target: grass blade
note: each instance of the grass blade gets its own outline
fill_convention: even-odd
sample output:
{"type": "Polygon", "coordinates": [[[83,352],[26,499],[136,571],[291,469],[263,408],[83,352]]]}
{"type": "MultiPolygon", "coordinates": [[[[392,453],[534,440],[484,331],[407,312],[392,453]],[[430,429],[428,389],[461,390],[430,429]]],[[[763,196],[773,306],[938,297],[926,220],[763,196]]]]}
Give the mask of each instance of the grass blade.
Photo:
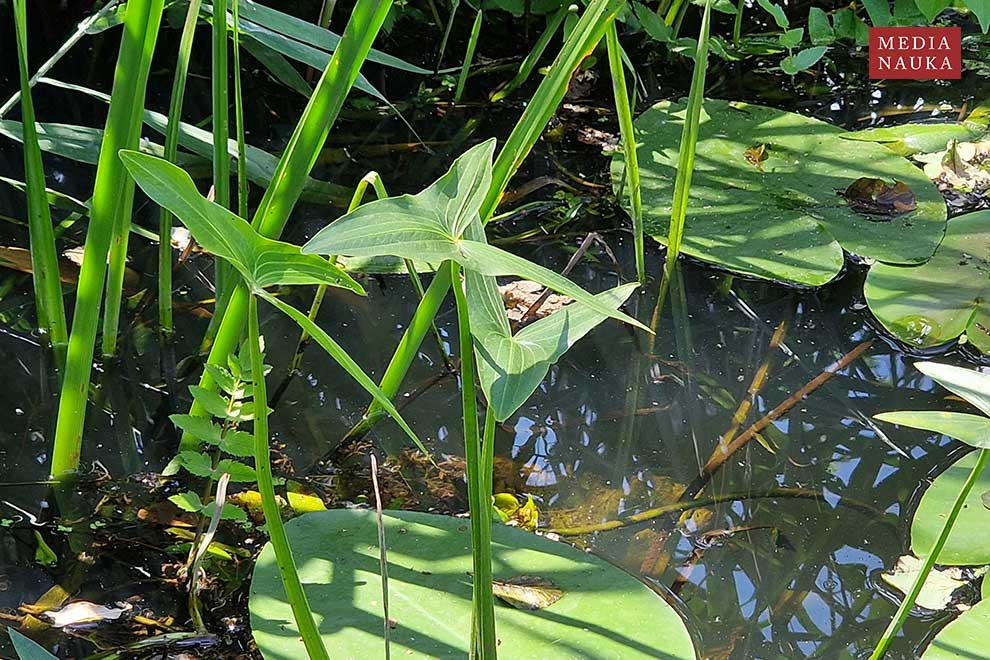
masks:
{"type": "MultiPolygon", "coordinates": [[[[303,190],[328,134],[391,7],[391,0],[359,0],[352,12],[343,36],[330,62],[324,71],[276,168],[269,186],[255,213],[252,224],[262,235],[273,239],[280,236],[290,214],[303,190]]],[[[236,347],[244,327],[247,310],[247,293],[239,288],[234,291],[225,311],[208,358],[208,363],[223,365],[236,347]]],[[[205,371],[199,385],[211,389],[214,385],[213,378],[205,371]]],[[[201,415],[204,411],[194,402],[191,413],[201,415]]],[[[184,435],[183,446],[188,447],[196,444],[184,435]]]]}
{"type": "Polygon", "coordinates": [[[641,188],[634,128],[628,90],[627,90],[620,46],[615,22],[611,21],[606,34],[609,63],[613,86],[613,92],[623,145],[625,168],[625,175],[630,201],[631,215],[633,223],[637,277],[640,283],[645,282],[645,250],[641,188]]]}
{"type": "Polygon", "coordinates": [[[936,541],[926,556],[910,590],[905,596],[892,620],[886,629],[869,660],[882,660],[891,644],[910,612],[927,579],[930,572],[935,563],[970,492],[980,476],[990,456],[990,449],[981,449],[977,461],[955,500],[936,541]]]}
{"type": "MultiPolygon", "coordinates": [[[[254,295],[250,295],[248,309],[248,342],[253,380],[255,401],[260,402],[256,407],[254,423],[254,435],[255,467],[264,516],[284,587],[291,606],[298,630],[302,638],[309,658],[313,660],[330,660],[302,586],[285,532],[275,494],[270,456],[267,398],[264,367],[260,346],[260,334],[257,299],[254,295]]],[[[236,289],[246,291],[241,284],[236,289]]]]}
{"type": "MultiPolygon", "coordinates": [[[[239,30],[235,29],[232,32],[234,63],[233,71],[234,83],[235,123],[237,150],[237,163],[244,163],[246,159],[244,112],[241,74],[240,43],[239,30]]],[[[248,183],[246,169],[242,167],[237,167],[237,214],[244,219],[248,214],[248,183]]],[[[240,0],[232,0],[232,13],[234,25],[238,25],[240,0]]]]}
{"type": "MultiPolygon", "coordinates": [[[[211,34],[212,38],[211,69],[212,98],[212,153],[214,201],[224,208],[230,208],[230,157],[228,151],[229,127],[229,79],[227,32],[227,16],[228,0],[212,0],[213,17],[211,34]]],[[[220,317],[226,300],[230,292],[229,282],[232,276],[230,270],[222,260],[216,260],[214,265],[215,273],[214,281],[216,302],[214,318],[220,317]]]]}
{"type": "MultiPolygon", "coordinates": [[[[201,0],[190,0],[180,40],[175,72],[173,80],[165,139],[165,150],[164,157],[171,162],[175,162],[178,148],[182,110],[189,66],[189,62],[198,19],[201,0]]],[[[171,245],[172,215],[164,206],[160,211],[159,224],[158,297],[159,321],[161,332],[169,338],[173,332],[172,293],[172,249],[171,245]]]]}
{"type": "Polygon", "coordinates": [[[105,133],[96,174],[90,223],[85,243],[85,255],[79,277],[74,315],[67,356],[66,370],[61,392],[51,470],[53,476],[60,477],[75,470],[79,463],[92,363],[98,327],[102,293],[107,273],[107,260],[112,240],[123,240],[125,246],[134,187],[118,155],[119,149],[138,147],[146,84],[163,8],[163,0],[130,0],[126,17],[105,133]]]}
{"type": "Polygon", "coordinates": [[[58,258],[45,180],[44,166],[38,140],[31,89],[29,84],[26,16],[26,0],[15,0],[13,7],[17,46],[17,54],[21,92],[21,108],[23,121],[25,177],[32,270],[39,327],[49,336],[60,371],[64,366],[68,337],[59,273],[58,258]]]}
{"type": "Polygon", "coordinates": [[[455,104],[460,102],[473,59],[480,33],[483,17],[483,12],[480,8],[476,14],[466,51],[465,56],[458,79],[453,100],[455,104]]]}
{"type": "Polygon", "coordinates": [[[667,244],[667,254],[663,279],[668,280],[679,255],[684,232],[695,154],[699,131],[700,116],[703,104],[708,58],[708,43],[710,27],[711,0],[705,5],[695,57],[694,69],[681,138],[677,171],[674,188],[671,218],[667,244]]]}
{"type": "Polygon", "coordinates": [[[520,66],[516,75],[502,87],[491,94],[490,99],[494,103],[505,98],[525,83],[529,78],[550,42],[559,30],[571,10],[569,6],[563,6],[547,20],[547,25],[532,49],[526,56],[520,66]]]}

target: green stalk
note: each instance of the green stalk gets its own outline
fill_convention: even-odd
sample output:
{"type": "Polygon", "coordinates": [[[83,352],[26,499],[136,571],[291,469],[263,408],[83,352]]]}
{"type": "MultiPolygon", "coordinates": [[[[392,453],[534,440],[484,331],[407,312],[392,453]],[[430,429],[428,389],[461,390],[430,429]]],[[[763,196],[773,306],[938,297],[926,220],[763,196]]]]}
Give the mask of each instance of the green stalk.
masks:
{"type": "Polygon", "coordinates": [[[673,0],[673,2],[666,13],[665,22],[668,26],[672,26],[674,23],[680,11],[683,1],[684,0],[673,0]]]}
{"type": "MultiPolygon", "coordinates": [[[[256,406],[254,422],[254,454],[258,485],[265,520],[284,588],[290,604],[299,633],[303,640],[308,656],[311,660],[330,660],[322,640],[300,580],[281,517],[281,512],[276,500],[270,456],[267,398],[264,367],[260,346],[260,333],[256,295],[248,294],[248,341],[256,406]]],[[[243,284],[236,288],[247,293],[243,284]]]]}
{"type": "Polygon", "coordinates": [[[494,606],[492,588],[491,519],[491,492],[485,493],[485,486],[490,483],[491,477],[484,474],[486,463],[483,457],[479,431],[473,342],[470,327],[468,306],[458,264],[451,262],[450,269],[457,309],[461,362],[461,387],[466,469],[467,473],[470,517],[472,534],[473,580],[473,628],[471,657],[483,660],[493,659],[497,657],[495,631],[494,606]]]}
{"type": "Polygon", "coordinates": [[[29,81],[25,0],[15,0],[13,4],[19,69],[23,133],[25,178],[32,271],[37,309],[38,325],[48,336],[54,351],[57,369],[63,371],[68,338],[56,246],[48,198],[46,190],[44,166],[38,140],[32,96],[29,81]]]}
{"type": "Polygon", "coordinates": [[[483,17],[483,12],[480,8],[476,14],[469,40],[467,46],[464,61],[462,65],[453,100],[455,104],[460,102],[473,59],[480,33],[483,17]]]}
{"type": "Polygon", "coordinates": [[[571,76],[580,64],[598,45],[612,20],[625,3],[621,0],[592,0],[566,40],[563,47],[551,66],[550,72],[541,83],[504,145],[493,165],[493,181],[481,209],[482,220],[486,222],[491,218],[508,183],[537,141],[565,95],[571,76]]]}
{"type": "Polygon", "coordinates": [[[73,321],[59,406],[51,469],[53,477],[60,477],[75,470],[79,462],[90,377],[97,333],[102,292],[107,271],[107,259],[115,230],[128,223],[117,222],[117,215],[130,207],[121,198],[133,199],[133,184],[117,154],[121,148],[137,149],[146,84],[163,8],[163,0],[130,0],[114,78],[110,107],[96,175],[89,226],[85,243],[85,258],[80,270],[73,321]]]}
{"type": "Polygon", "coordinates": [[[733,41],[734,45],[738,46],[741,38],[741,33],[742,21],[745,5],[745,0],[738,0],[736,10],[733,27],[733,41]]]}
{"type": "Polygon", "coordinates": [[[625,176],[628,187],[632,220],[633,222],[637,276],[640,283],[645,282],[645,249],[640,176],[632,113],[626,82],[621,50],[614,21],[612,21],[606,33],[607,48],[615,102],[620,127],[625,159],[625,176]]]}
{"type": "Polygon", "coordinates": [[[969,476],[958,494],[938,536],[934,544],[926,556],[920,571],[917,575],[910,590],[901,603],[893,619],[887,627],[869,660],[879,660],[883,658],[914,605],[916,600],[922,589],[931,570],[943,548],[968,495],[978,480],[990,456],[990,449],[981,449],[976,462],[969,476]]]}
{"type": "MultiPolygon", "coordinates": [[[[279,237],[315,163],[330,131],[391,6],[391,0],[358,0],[338,45],[321,77],[279,162],[270,184],[254,215],[252,226],[269,239],[279,237]]],[[[222,365],[236,348],[242,334],[247,312],[247,292],[237,288],[231,295],[208,357],[208,363],[222,365]]],[[[210,390],[216,386],[208,371],[201,376],[200,386],[210,390]]],[[[196,443],[187,436],[183,436],[183,448],[195,447],[196,443]]],[[[205,411],[195,402],[191,409],[191,414],[204,415],[205,411]]]]}
{"type": "Polygon", "coordinates": [[[494,102],[500,101],[517,89],[529,78],[550,42],[570,12],[570,7],[563,6],[548,19],[546,27],[531,50],[526,56],[520,66],[516,75],[501,88],[492,93],[490,100],[494,102]]]}
{"type": "Polygon", "coordinates": [[[703,106],[708,56],[708,44],[710,25],[711,0],[705,6],[697,47],[692,81],[682,130],[676,179],[674,188],[672,209],[667,244],[667,256],[664,271],[664,280],[669,279],[679,254],[683,238],[700,121],[700,115],[703,106]]]}
{"type": "MultiPolygon", "coordinates": [[[[201,0],[190,0],[180,40],[175,72],[173,81],[165,140],[164,157],[174,163],[177,155],[181,117],[191,52],[201,4],[201,0]]],[[[173,215],[162,206],[159,221],[158,302],[160,328],[165,337],[170,337],[173,332],[172,287],[172,254],[171,239],[173,215]]]]}
{"type": "Polygon", "coordinates": [[[241,72],[239,26],[239,0],[232,0],[232,12],[234,29],[232,30],[234,65],[234,83],[235,123],[237,150],[237,212],[240,217],[246,218],[248,213],[248,184],[246,162],[245,132],[241,72]]]}
{"type": "MultiPolygon", "coordinates": [[[[230,160],[228,148],[229,130],[228,65],[227,20],[228,0],[212,0],[213,9],[212,32],[212,121],[213,153],[212,151],[214,201],[225,208],[230,208],[230,160]]],[[[215,314],[222,314],[223,304],[228,293],[228,282],[231,278],[231,271],[222,260],[216,259],[214,264],[216,297],[215,314]]]]}

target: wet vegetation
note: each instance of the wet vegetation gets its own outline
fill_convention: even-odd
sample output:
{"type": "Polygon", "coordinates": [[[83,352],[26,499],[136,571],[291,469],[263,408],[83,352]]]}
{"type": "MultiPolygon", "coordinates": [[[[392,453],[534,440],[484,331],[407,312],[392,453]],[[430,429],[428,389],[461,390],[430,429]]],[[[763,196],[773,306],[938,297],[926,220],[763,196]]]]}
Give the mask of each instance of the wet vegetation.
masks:
{"type": "Polygon", "coordinates": [[[17,658],[344,657],[983,658],[990,592],[990,376],[982,372],[990,349],[990,4],[984,0],[827,2],[486,0],[482,2],[147,0],[63,3],[58,9],[0,0],[5,57],[0,85],[0,348],[7,366],[0,445],[0,602],[4,655],[17,658]],[[869,81],[868,28],[922,25],[961,27],[963,72],[959,81],[869,81]]]}

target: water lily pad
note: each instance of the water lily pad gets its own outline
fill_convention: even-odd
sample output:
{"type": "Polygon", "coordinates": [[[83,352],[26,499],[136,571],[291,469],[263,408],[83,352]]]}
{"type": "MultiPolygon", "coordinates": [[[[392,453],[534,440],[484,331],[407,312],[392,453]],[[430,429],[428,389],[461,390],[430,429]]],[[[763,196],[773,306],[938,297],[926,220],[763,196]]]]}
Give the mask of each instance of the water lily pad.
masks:
{"type": "MultiPolygon", "coordinates": [[[[494,577],[505,581],[521,575],[537,576],[552,583],[564,595],[544,608],[530,611],[500,604],[496,609],[497,634],[503,656],[519,658],[695,658],[690,636],[675,611],[655,593],[622,570],[577,549],[510,527],[496,525],[493,530],[494,577]]],[[[389,616],[396,624],[390,632],[392,657],[464,658],[468,652],[471,625],[470,528],[468,520],[422,513],[389,511],[385,516],[389,564],[389,616]]],[[[330,655],[336,658],[380,658],[383,652],[381,591],[375,513],[363,510],[333,510],[308,514],[287,522],[286,529],[302,580],[330,655]]],[[[259,557],[251,585],[250,605],[252,629],[259,648],[267,660],[294,660],[305,656],[278,574],[271,545],[267,545],[259,557]]]]}
{"type": "MultiPolygon", "coordinates": [[[[984,470],[978,481],[970,492],[960,513],[937,560],[939,564],[971,566],[990,564],[990,511],[983,506],[980,495],[990,488],[990,470],[984,470]]],[[[955,500],[977,459],[977,453],[972,453],[957,461],[941,474],[925,492],[912,521],[911,542],[913,552],[921,558],[927,555],[935,541],[955,500]]]]}
{"type": "Polygon", "coordinates": [[[987,632],[990,628],[990,601],[982,601],[942,629],[922,655],[922,660],[968,660],[985,657],[987,642],[987,632]]]}
{"type": "Polygon", "coordinates": [[[872,312],[885,328],[900,339],[920,348],[936,346],[953,340],[965,333],[969,344],[983,352],[990,352],[990,310],[987,306],[990,299],[990,211],[980,211],[955,218],[949,221],[945,237],[932,259],[923,265],[911,267],[877,264],[869,271],[864,289],[867,302],[872,312]]]}
{"type": "MultiPolygon", "coordinates": [[[[683,252],[743,274],[805,285],[821,285],[834,278],[844,265],[843,250],[868,258],[896,264],[916,264],[928,260],[941,240],[945,227],[946,207],[936,187],[910,162],[878,144],[843,141],[844,130],[808,117],[762,106],[707,99],[702,112],[683,252]],[[913,204],[900,204],[897,213],[870,213],[853,207],[842,193],[863,176],[878,180],[899,191],[899,200],[913,196],[913,204]]],[[[644,205],[648,232],[660,242],[666,241],[685,105],[663,101],[643,113],[636,121],[644,205]]],[[[613,180],[618,187],[624,164],[620,153],[612,163],[613,180]]]]}

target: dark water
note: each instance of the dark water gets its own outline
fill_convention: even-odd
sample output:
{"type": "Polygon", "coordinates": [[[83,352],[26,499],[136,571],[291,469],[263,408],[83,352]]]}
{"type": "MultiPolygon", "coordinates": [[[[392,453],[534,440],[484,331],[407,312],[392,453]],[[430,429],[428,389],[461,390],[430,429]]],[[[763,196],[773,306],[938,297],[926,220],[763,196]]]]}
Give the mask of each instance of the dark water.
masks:
{"type": "MultiPolygon", "coordinates": [[[[673,517],[574,539],[665,591],[683,612],[703,658],[865,658],[896,608],[897,600],[877,579],[908,547],[908,522],[928,476],[936,474],[960,454],[952,440],[872,425],[869,418],[880,411],[945,407],[929,381],[910,367],[914,358],[877,334],[860,296],[862,274],[854,269],[816,292],[736,279],[688,262],[660,320],[655,346],[616,323],[606,323],[568,352],[528,403],[497,432],[498,453],[510,461],[520,489],[533,494],[549,524],[591,524],[668,503],[673,488],[691,482],[725,430],[759,366],[770,357],[770,379],[756,399],[747,425],[784,400],[861,341],[875,340],[870,349],[729,460],[704,493],[722,501],[680,523],[673,517]],[[756,497],[773,488],[799,489],[809,497],[756,497]],[[782,348],[767,350],[773,328],[788,324],[782,348]]],[[[0,301],[0,363],[5,366],[0,415],[0,609],[34,601],[56,582],[75,585],[73,596],[106,603],[138,596],[137,605],[159,616],[183,610],[163,576],[170,558],[125,507],[108,512],[98,496],[59,502],[44,485],[55,409],[48,364],[29,328],[33,307],[24,284],[0,301]],[[35,531],[64,559],[56,568],[38,566],[35,531]],[[47,523],[54,508],[81,522],[69,530],[47,523]]],[[[129,475],[160,469],[174,453],[177,438],[165,419],[170,407],[158,370],[160,348],[151,327],[155,304],[139,301],[129,310],[122,362],[99,373],[88,420],[85,459],[117,480],[95,489],[116,503],[147,488],[129,475]]],[[[520,109],[514,106],[484,115],[471,131],[465,114],[438,114],[430,104],[412,105],[405,112],[425,141],[442,143],[430,152],[398,146],[412,139],[393,118],[355,113],[344,119],[330,141],[350,148],[346,158],[328,157],[317,174],[337,182],[355,181],[369,168],[379,168],[393,192],[414,189],[431,179],[471,138],[505,133],[520,109]]],[[[865,87],[850,75],[791,81],[714,62],[712,96],[749,99],[803,111],[851,127],[956,113],[972,87],[865,87]]],[[[300,375],[289,380],[272,420],[273,432],[296,468],[324,480],[319,460],[358,419],[367,398],[316,347],[309,348],[300,375]]],[[[415,296],[403,277],[369,278],[367,299],[330,293],[318,321],[374,376],[380,376],[415,306],[415,296]]],[[[408,389],[431,383],[402,412],[433,452],[441,456],[462,454],[458,390],[453,378],[434,379],[443,363],[435,346],[427,341],[408,378],[408,389]]],[[[565,238],[517,244],[512,249],[550,267],[560,268],[586,230],[601,229],[626,279],[633,267],[629,239],[592,200],[564,230],[565,238]]],[[[575,117],[563,111],[564,141],[538,148],[520,179],[551,173],[561,163],[591,180],[604,181],[605,158],[570,139],[575,117]]],[[[276,149],[294,118],[300,101],[259,77],[249,140],[276,149]]],[[[191,304],[208,297],[209,260],[199,257],[180,270],[177,357],[193,354],[206,321],[189,313],[191,304]]],[[[267,313],[262,328],[278,382],[292,354],[297,334],[285,320],[267,313]]],[[[597,291],[617,283],[616,265],[597,247],[572,275],[581,286],[597,291]]],[[[913,658],[945,618],[921,615],[911,618],[891,657],[913,658]]],[[[648,322],[656,300],[661,252],[650,248],[651,282],[629,302],[630,311],[648,322]]],[[[642,72],[647,99],[683,94],[684,70],[672,79],[648,67],[642,72]]],[[[60,106],[40,92],[46,120],[97,124],[90,105],[60,106]]],[[[340,211],[306,208],[292,226],[290,239],[300,241],[340,211]]],[[[54,159],[69,192],[85,191],[91,172],[54,159]]],[[[559,213],[530,216],[495,230],[501,237],[561,219],[559,213]]],[[[396,452],[405,438],[387,421],[373,431],[373,439],[396,452]]],[[[448,305],[437,320],[440,331],[457,354],[453,311],[448,305]]],[[[6,143],[0,149],[5,174],[20,167],[17,145],[6,143]]],[[[605,105],[607,78],[576,103],[605,105]]],[[[170,76],[160,71],[152,79],[159,107],[170,76]]],[[[205,112],[206,88],[190,92],[192,112],[205,112]]],[[[138,244],[134,265],[148,265],[155,246],[138,244]]],[[[18,216],[22,203],[4,190],[3,212],[18,216]]],[[[387,93],[402,94],[416,85],[393,77],[387,93]]],[[[152,208],[137,209],[136,222],[154,227],[152,208]]],[[[181,382],[172,405],[182,410],[189,377],[181,382]]],[[[287,292],[290,302],[305,308],[310,292],[287,292]]],[[[77,653],[90,652],[88,643],[68,643],[77,653]]],[[[950,353],[945,359],[965,363],[967,356],[950,353]]]]}

